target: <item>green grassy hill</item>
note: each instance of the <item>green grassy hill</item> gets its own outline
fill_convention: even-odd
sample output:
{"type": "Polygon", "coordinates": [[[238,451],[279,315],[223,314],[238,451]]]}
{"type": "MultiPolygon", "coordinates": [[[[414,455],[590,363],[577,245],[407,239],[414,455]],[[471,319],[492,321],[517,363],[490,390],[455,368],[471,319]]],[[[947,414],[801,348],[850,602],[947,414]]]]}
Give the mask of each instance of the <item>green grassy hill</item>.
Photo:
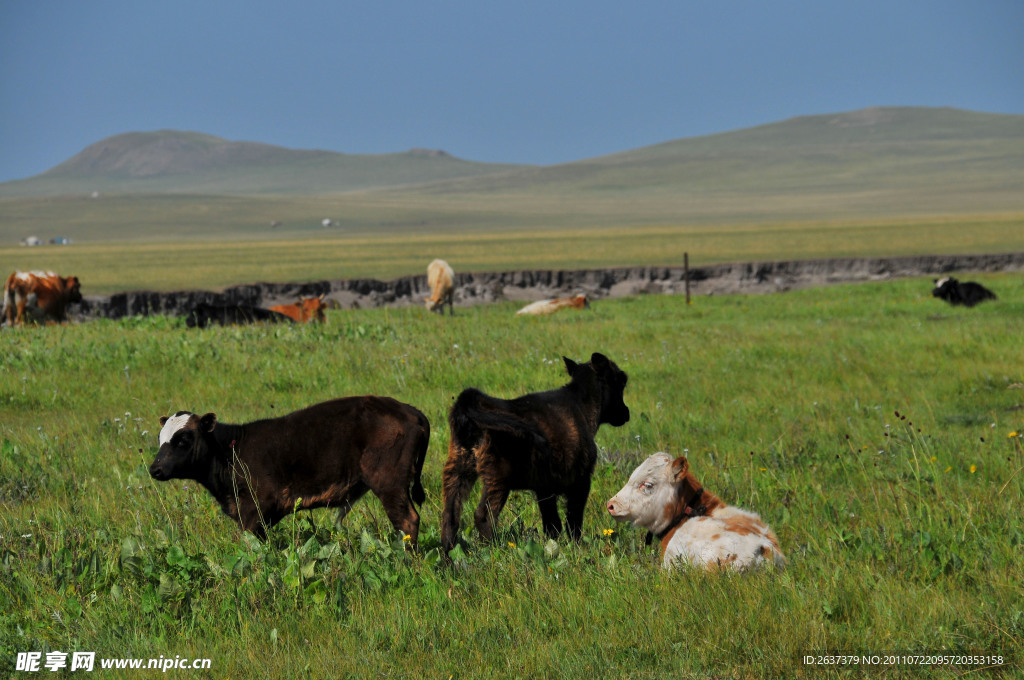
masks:
{"type": "Polygon", "coordinates": [[[13,245],[26,236],[68,236],[79,241],[289,238],[322,237],[321,220],[333,219],[345,235],[478,234],[489,231],[694,226],[752,225],[977,217],[1015,218],[1024,213],[1024,116],[925,108],[878,108],[847,113],[802,117],[744,130],[681,140],[548,168],[470,163],[434,152],[363,156],[291,150],[183,133],[150,133],[110,138],[41,176],[0,185],[0,244],[13,245]],[[100,190],[99,201],[88,197],[100,190]]]}
{"type": "Polygon", "coordinates": [[[235,142],[199,133],[164,130],[155,132],[134,132],[107,138],[90,146],[69,160],[36,177],[0,184],[0,196],[45,196],[100,193],[301,194],[326,194],[426,182],[504,170],[515,166],[472,162],[455,158],[443,151],[416,149],[401,153],[370,155],[292,149],[250,142],[235,142]]]}
{"type": "Polygon", "coordinates": [[[525,193],[655,197],[664,194],[755,196],[811,196],[835,193],[949,191],[981,190],[988,192],[1024,188],[1024,116],[987,114],[952,109],[878,108],[840,114],[801,117],[767,125],[709,136],[679,140],[579,162],[432,184],[423,191],[452,194],[525,193]]]}

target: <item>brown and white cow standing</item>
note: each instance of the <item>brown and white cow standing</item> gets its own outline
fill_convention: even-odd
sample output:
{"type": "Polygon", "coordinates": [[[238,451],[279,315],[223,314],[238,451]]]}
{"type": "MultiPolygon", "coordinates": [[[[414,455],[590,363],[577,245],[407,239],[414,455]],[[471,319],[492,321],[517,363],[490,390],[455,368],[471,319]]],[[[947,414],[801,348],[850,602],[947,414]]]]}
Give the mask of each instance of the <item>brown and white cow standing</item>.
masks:
{"type": "Polygon", "coordinates": [[[269,310],[285,315],[297,322],[302,323],[307,323],[311,321],[324,322],[327,305],[324,301],[325,293],[317,297],[303,298],[292,304],[272,306],[269,310]]]}
{"type": "Polygon", "coordinates": [[[659,452],[650,456],[632,474],[628,482],[606,505],[610,514],[616,521],[628,521],[653,533],[661,542],[663,568],[671,568],[680,562],[709,570],[721,568],[743,570],[769,564],[782,568],[786,563],[775,535],[757,514],[726,504],[714,494],[704,489],[691,472],[686,457],[673,458],[667,453],[659,452]]]}
{"type": "Polygon", "coordinates": [[[4,317],[9,325],[22,324],[27,320],[37,323],[49,321],[62,322],[67,320],[66,309],[68,304],[82,302],[79,280],[77,276],[61,277],[57,273],[39,271],[25,272],[15,271],[8,277],[4,289],[4,317]]]}
{"type": "Polygon", "coordinates": [[[440,259],[435,259],[427,266],[427,281],[431,291],[431,295],[425,299],[425,305],[428,310],[440,312],[443,316],[444,304],[448,305],[450,315],[453,315],[454,283],[455,275],[448,263],[440,259]]]}
{"type": "Polygon", "coordinates": [[[418,536],[419,515],[412,503],[422,505],[425,495],[420,479],[429,438],[429,421],[418,409],[387,397],[360,396],[330,400],[280,417],[236,425],[221,423],[212,412],[201,416],[184,410],[160,419],[159,451],[149,469],[154,480],[192,479],[207,488],[228,516],[263,540],[268,529],[294,510],[332,506],[338,508],[339,523],[356,501],[370,490],[379,498],[393,526],[409,536],[414,547],[418,536]]]}
{"type": "Polygon", "coordinates": [[[629,421],[629,410],[622,400],[628,376],[604,355],[595,352],[588,363],[580,364],[563,357],[571,382],[556,390],[529,394],[512,400],[499,399],[472,388],[462,391],[449,414],[450,438],[448,458],[443,471],[442,550],[446,553],[454,547],[461,519],[462,506],[478,476],[483,484],[483,494],[474,515],[476,528],[484,541],[493,538],[493,526],[512,490],[531,490],[537,498],[545,534],[553,539],[561,533],[562,526],[558,512],[558,497],[566,497],[566,528],[572,539],[579,539],[597,453],[594,437],[602,422],[618,427],[629,421]]]}

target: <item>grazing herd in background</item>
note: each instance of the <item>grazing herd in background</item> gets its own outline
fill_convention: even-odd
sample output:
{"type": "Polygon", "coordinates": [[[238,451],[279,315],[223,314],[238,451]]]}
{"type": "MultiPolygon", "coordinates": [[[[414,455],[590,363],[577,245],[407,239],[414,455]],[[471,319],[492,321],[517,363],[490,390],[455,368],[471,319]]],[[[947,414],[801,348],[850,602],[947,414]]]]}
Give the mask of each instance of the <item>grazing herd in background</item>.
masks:
{"type": "MultiPolygon", "coordinates": [[[[416,548],[419,532],[418,506],[426,500],[421,478],[431,427],[422,411],[388,397],[364,396],[330,400],[280,417],[236,425],[220,423],[212,412],[201,416],[184,410],[160,419],[159,450],[149,470],[155,480],[186,479],[202,483],[229,517],[264,541],[271,527],[293,511],[328,506],[337,508],[339,522],[368,490],[379,498],[391,523],[416,548]]],[[[545,534],[553,539],[563,532],[557,502],[566,500],[565,528],[572,539],[579,540],[597,454],[594,438],[601,423],[618,427],[629,421],[629,409],[622,399],[628,376],[604,354],[596,353],[583,365],[563,356],[570,382],[560,388],[505,400],[468,387],[459,395],[449,413],[449,447],[442,480],[441,548],[446,555],[456,546],[464,501],[479,478],[483,492],[473,516],[481,540],[493,540],[495,523],[513,490],[532,491],[537,501],[545,534]]],[[[775,535],[757,514],[728,505],[696,481],[686,458],[656,453],[643,462],[606,506],[611,518],[646,529],[660,540],[664,568],[685,564],[698,568],[743,570],[769,565],[782,569],[786,562],[775,535]]],[[[4,319],[8,325],[66,321],[66,305],[82,301],[79,279],[48,272],[13,272],[4,287],[4,319]]],[[[188,327],[266,322],[325,322],[323,295],[265,309],[255,306],[200,303],[185,318],[188,327]]],[[[427,310],[453,315],[454,271],[444,260],[433,260],[428,268],[427,310]]],[[[997,295],[980,284],[948,278],[936,279],[932,295],[953,305],[974,306],[997,295]]],[[[515,315],[548,315],[562,309],[588,309],[586,295],[532,302],[515,315]]]]}
{"type": "MultiPolygon", "coordinates": [[[[67,305],[82,301],[79,278],[75,276],[62,277],[55,273],[38,271],[27,272],[15,271],[8,276],[4,289],[3,322],[9,326],[22,325],[27,321],[37,324],[67,321],[67,305]]],[[[204,328],[212,324],[226,325],[262,322],[324,322],[328,305],[323,294],[317,297],[299,299],[294,303],[264,308],[252,305],[199,303],[186,314],[186,326],[204,328]]],[[[427,279],[430,295],[424,299],[427,309],[443,314],[446,304],[450,315],[454,315],[454,294],[455,274],[448,262],[436,258],[427,267],[427,279]]],[[[951,276],[934,280],[932,295],[953,305],[971,307],[987,300],[997,300],[995,293],[977,282],[961,282],[951,276]]],[[[538,316],[549,315],[563,309],[589,309],[590,303],[586,295],[578,294],[571,297],[540,300],[528,304],[516,312],[516,316],[538,316]]]]}

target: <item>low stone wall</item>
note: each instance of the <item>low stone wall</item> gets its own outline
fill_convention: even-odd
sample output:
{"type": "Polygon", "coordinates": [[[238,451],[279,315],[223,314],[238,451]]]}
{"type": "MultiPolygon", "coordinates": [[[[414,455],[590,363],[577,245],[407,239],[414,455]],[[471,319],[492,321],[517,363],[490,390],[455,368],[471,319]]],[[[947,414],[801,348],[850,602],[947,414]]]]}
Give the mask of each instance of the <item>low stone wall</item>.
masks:
{"type": "MultiPolygon", "coordinates": [[[[1024,270],[1024,253],[981,255],[951,255],[880,258],[832,259],[722,264],[689,268],[691,295],[766,293],[838,283],[873,281],[917,276],[1024,270]]],[[[341,308],[370,308],[388,306],[420,305],[429,293],[425,274],[386,281],[371,279],[343,279],[303,283],[258,283],[235,286],[220,291],[130,292],[104,296],[86,296],[75,315],[79,318],[116,318],[148,314],[183,315],[199,302],[219,304],[250,304],[264,307],[293,302],[300,298],[323,295],[341,308]]],[[[455,303],[462,306],[506,300],[526,301],[584,293],[594,299],[649,294],[682,294],[685,288],[683,266],[566,270],[527,270],[487,273],[457,273],[455,303]]]]}

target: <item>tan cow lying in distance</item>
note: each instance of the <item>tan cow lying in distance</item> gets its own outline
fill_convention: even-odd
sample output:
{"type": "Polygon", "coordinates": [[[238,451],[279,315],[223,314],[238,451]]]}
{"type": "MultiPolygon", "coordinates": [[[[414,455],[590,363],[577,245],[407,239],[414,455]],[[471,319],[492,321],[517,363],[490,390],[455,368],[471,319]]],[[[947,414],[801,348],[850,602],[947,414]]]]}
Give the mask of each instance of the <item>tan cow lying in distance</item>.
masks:
{"type": "Polygon", "coordinates": [[[425,299],[426,309],[443,314],[444,304],[448,305],[450,315],[453,315],[454,283],[455,277],[453,269],[444,260],[435,259],[427,267],[427,283],[431,290],[431,295],[425,299]]]}
{"type": "Polygon", "coordinates": [[[270,310],[285,315],[297,322],[304,323],[312,321],[325,322],[324,310],[328,307],[324,300],[326,293],[318,297],[314,298],[304,298],[293,304],[273,306],[270,310]]]}
{"type": "Polygon", "coordinates": [[[585,295],[581,294],[570,298],[563,298],[549,299],[537,301],[530,304],[517,311],[515,315],[547,315],[552,314],[562,309],[567,308],[582,309],[589,308],[589,301],[585,295]]]}
{"type": "Polygon", "coordinates": [[[616,521],[628,521],[653,533],[661,542],[664,568],[671,568],[680,562],[706,570],[723,569],[744,570],[770,564],[782,569],[786,562],[775,535],[757,514],[726,504],[714,494],[704,489],[691,472],[686,457],[672,458],[668,453],[654,453],[634,471],[626,485],[606,503],[609,512],[616,521]]]}

